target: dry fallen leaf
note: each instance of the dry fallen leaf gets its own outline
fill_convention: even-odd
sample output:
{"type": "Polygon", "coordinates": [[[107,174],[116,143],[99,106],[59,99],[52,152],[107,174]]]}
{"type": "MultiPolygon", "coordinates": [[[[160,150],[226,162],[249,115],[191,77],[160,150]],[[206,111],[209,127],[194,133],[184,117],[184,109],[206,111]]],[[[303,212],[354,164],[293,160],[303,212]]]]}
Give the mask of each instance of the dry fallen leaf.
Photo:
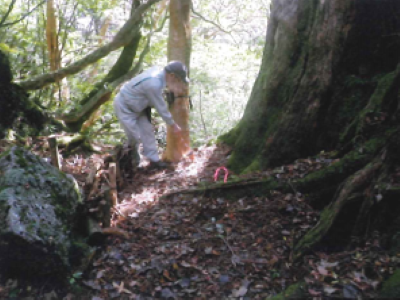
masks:
{"type": "MultiPolygon", "coordinates": [[[[290,263],[289,256],[292,251],[292,238],[299,238],[315,225],[319,218],[319,212],[313,210],[307,203],[307,195],[296,193],[289,194],[273,190],[268,198],[247,196],[233,201],[199,194],[195,196],[179,191],[211,182],[216,168],[225,165],[226,158],[217,153],[218,147],[203,147],[194,151],[194,164],[186,160],[176,164],[174,172],[142,170],[134,174],[128,174],[124,189],[119,191],[120,211],[129,206],[127,218],[115,214],[110,227],[126,231],[126,236],[115,234],[109,237],[107,247],[99,259],[91,265],[96,269],[88,275],[93,292],[111,297],[123,297],[122,293],[131,293],[138,298],[148,297],[190,299],[223,299],[228,295],[238,298],[245,297],[250,299],[265,298],[272,291],[282,291],[290,285],[304,279],[310,297],[349,295],[369,298],[380,283],[382,274],[391,273],[395,263],[386,255],[373,256],[370,248],[360,249],[358,255],[350,252],[328,253],[319,252],[306,257],[302,266],[308,270],[299,278],[299,267],[290,263]],[[375,282],[359,274],[369,261],[372,265],[371,271],[375,282]],[[158,201],[160,197],[172,190],[180,190],[175,194],[158,201]],[[244,277],[251,278],[254,284],[251,289],[243,281],[244,277]],[[229,240],[229,247],[221,241],[219,234],[229,240]],[[122,278],[131,291],[125,289],[122,278]],[[239,268],[233,268],[241,263],[239,268]]],[[[280,179],[287,180],[302,178],[312,171],[321,167],[325,159],[312,159],[300,160],[293,165],[280,167],[278,171],[280,179]]],[[[237,175],[237,179],[256,180],[274,176],[273,169],[256,174],[237,175]]],[[[88,164],[81,161],[82,183],[90,172],[88,164]]],[[[0,287],[0,299],[4,295],[0,287]]],[[[93,207],[93,213],[99,210],[93,207]]]]}
{"type": "Polygon", "coordinates": [[[330,295],[336,292],[338,290],[330,286],[324,286],[324,292],[329,295],[330,295]]]}
{"type": "Polygon", "coordinates": [[[318,266],[317,268],[319,273],[324,276],[328,276],[329,274],[329,272],[322,266],[318,266]]]}
{"type": "Polygon", "coordinates": [[[323,260],[321,260],[320,265],[326,268],[329,268],[338,266],[339,263],[337,262],[331,263],[327,261],[323,260]]]}
{"type": "Polygon", "coordinates": [[[319,292],[313,289],[308,289],[308,293],[309,291],[310,295],[315,296],[320,296],[321,294],[321,292],[319,292]]]}
{"type": "Polygon", "coordinates": [[[170,274],[168,270],[164,270],[163,272],[163,276],[169,280],[169,281],[173,281],[173,280],[170,276],[170,274]]]}
{"type": "Polygon", "coordinates": [[[235,297],[242,297],[247,294],[248,289],[246,287],[242,286],[237,290],[233,290],[232,292],[232,296],[235,297]]]}

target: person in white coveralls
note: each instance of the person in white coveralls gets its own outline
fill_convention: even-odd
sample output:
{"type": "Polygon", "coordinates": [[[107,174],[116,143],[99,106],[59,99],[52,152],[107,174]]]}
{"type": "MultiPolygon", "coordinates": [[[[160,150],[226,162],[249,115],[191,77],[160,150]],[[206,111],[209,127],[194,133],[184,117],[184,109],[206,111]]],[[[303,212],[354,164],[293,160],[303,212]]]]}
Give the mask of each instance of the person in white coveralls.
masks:
{"type": "Polygon", "coordinates": [[[135,164],[139,165],[140,159],[138,152],[139,141],[143,143],[143,155],[150,160],[150,167],[155,168],[163,168],[168,167],[166,163],[161,161],[159,157],[155,135],[153,127],[145,111],[150,107],[155,108],[167,125],[170,126],[174,134],[180,134],[181,130],[180,125],[176,124],[163,97],[163,91],[166,87],[172,92],[176,92],[180,90],[182,84],[186,84],[190,81],[187,75],[187,69],[185,65],[178,61],[172,61],[165,66],[165,68],[154,67],[147,70],[133,78],[123,85],[119,92],[114,99],[114,109],[117,117],[127,137],[129,145],[133,148],[136,158],[135,164]]]}

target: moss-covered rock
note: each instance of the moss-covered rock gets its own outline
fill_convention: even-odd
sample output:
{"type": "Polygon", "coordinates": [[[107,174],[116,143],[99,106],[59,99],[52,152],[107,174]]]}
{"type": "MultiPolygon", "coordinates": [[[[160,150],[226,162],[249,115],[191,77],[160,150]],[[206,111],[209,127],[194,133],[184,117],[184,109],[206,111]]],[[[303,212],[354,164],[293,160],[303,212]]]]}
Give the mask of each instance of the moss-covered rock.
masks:
{"type": "Polygon", "coordinates": [[[54,273],[62,274],[68,271],[70,266],[69,259],[72,236],[72,230],[77,219],[77,209],[81,199],[76,183],[72,178],[64,174],[40,158],[21,148],[15,147],[0,156],[0,270],[27,275],[36,275],[54,273]]]}

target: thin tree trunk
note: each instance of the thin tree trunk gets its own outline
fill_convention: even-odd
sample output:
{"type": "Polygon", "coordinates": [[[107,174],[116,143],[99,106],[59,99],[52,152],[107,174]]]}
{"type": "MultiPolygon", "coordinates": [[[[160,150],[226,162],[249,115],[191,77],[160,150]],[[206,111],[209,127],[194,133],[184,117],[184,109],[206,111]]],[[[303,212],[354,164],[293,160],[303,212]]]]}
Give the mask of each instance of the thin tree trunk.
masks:
{"type": "Polygon", "coordinates": [[[58,35],[57,28],[58,30],[57,21],[54,5],[54,0],[48,0],[47,5],[47,16],[46,33],[46,37],[47,47],[49,55],[50,69],[53,72],[60,68],[60,56],[58,40],[58,35]]]}
{"type": "MultiPolygon", "coordinates": [[[[173,61],[175,60],[183,62],[189,70],[190,65],[191,45],[191,37],[190,16],[191,0],[171,0],[170,5],[170,24],[168,46],[168,61],[173,61]]],[[[189,100],[188,96],[189,92],[189,86],[181,95],[175,95],[175,101],[170,107],[170,111],[175,121],[182,129],[182,134],[178,135],[171,132],[169,128],[167,131],[167,147],[163,156],[165,160],[176,162],[180,160],[183,155],[187,153],[190,149],[189,118],[189,100]]]]}

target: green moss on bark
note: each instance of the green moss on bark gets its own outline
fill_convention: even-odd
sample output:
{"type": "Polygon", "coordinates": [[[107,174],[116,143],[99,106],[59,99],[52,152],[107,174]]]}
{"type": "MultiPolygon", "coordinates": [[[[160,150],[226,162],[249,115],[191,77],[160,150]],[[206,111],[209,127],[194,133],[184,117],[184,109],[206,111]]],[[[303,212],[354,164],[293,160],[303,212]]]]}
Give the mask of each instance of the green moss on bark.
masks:
{"type": "Polygon", "coordinates": [[[300,241],[300,242],[295,245],[294,250],[294,259],[296,260],[300,258],[303,254],[309,250],[319,242],[321,238],[325,235],[330,228],[334,219],[335,215],[331,207],[326,207],[320,215],[320,219],[317,225],[306,234],[300,241]]]}
{"type": "MultiPolygon", "coordinates": [[[[84,98],[80,102],[80,107],[84,106],[87,103],[102,89],[108,84],[119,78],[125,74],[130,70],[138,48],[141,37],[142,37],[140,33],[132,39],[131,43],[124,47],[118,60],[107,75],[101,82],[97,83],[90,93],[84,98]]],[[[108,101],[111,95],[111,91],[102,97],[103,100],[98,103],[99,104],[93,106],[84,116],[76,120],[75,116],[77,112],[75,111],[71,112],[65,119],[66,124],[72,132],[79,132],[83,124],[90,116],[94,112],[105,102],[108,101]]]]}
{"type": "MultiPolygon", "coordinates": [[[[283,109],[291,100],[297,90],[304,71],[304,67],[307,63],[309,46],[307,39],[309,32],[307,31],[308,25],[312,23],[316,1],[307,1],[302,5],[298,6],[302,13],[301,23],[297,23],[297,18],[287,22],[272,23],[269,30],[261,68],[254,86],[242,120],[232,131],[221,137],[222,141],[236,148],[229,160],[228,167],[236,172],[247,172],[258,169],[266,164],[260,155],[269,142],[269,138],[273,139],[284,113],[283,109]]],[[[290,4],[297,7],[297,3],[290,4]]]]}
{"type": "MultiPolygon", "coordinates": [[[[337,186],[349,176],[367,164],[382,148],[386,144],[387,135],[391,135],[389,131],[387,134],[381,137],[369,140],[358,148],[350,152],[338,161],[327,167],[312,173],[294,183],[297,189],[305,193],[314,192],[320,190],[329,189],[333,186],[337,186]]],[[[328,199],[329,202],[332,199],[328,199]]]]}

